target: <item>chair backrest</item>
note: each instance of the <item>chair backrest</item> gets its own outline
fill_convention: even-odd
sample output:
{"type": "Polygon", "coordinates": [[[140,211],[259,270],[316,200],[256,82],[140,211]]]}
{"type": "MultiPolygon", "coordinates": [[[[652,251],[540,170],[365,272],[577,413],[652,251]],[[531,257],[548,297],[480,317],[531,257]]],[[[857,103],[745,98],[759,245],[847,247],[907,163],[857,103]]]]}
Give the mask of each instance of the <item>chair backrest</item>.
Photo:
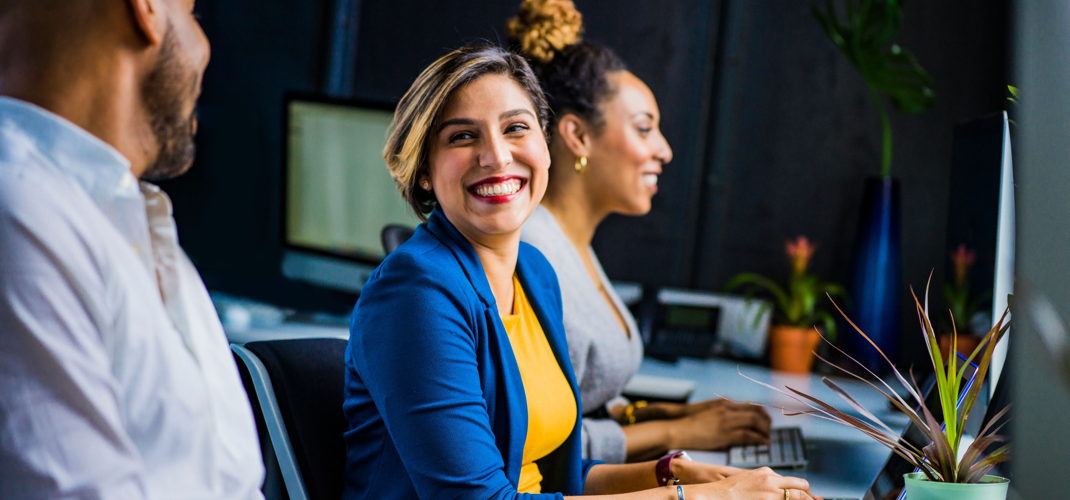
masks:
{"type": "Polygon", "coordinates": [[[337,499],[342,495],[346,453],[343,435],[348,428],[342,409],[344,394],[344,353],[348,342],[340,339],[292,339],[255,342],[231,347],[247,365],[257,394],[272,446],[275,451],[289,498],[295,500],[303,497],[310,500],[337,499]]]}
{"type": "Polygon", "coordinates": [[[249,351],[239,346],[232,344],[233,355],[245,390],[247,394],[254,416],[265,470],[265,477],[261,489],[266,500],[290,500],[274,446],[273,446],[268,428],[249,366],[243,357],[254,356],[249,351]],[[235,348],[243,350],[246,354],[242,355],[235,348]]]}
{"type": "Polygon", "coordinates": [[[390,254],[398,247],[406,241],[413,235],[415,230],[407,226],[395,224],[390,224],[383,228],[381,234],[381,239],[384,250],[386,254],[390,254]]]}

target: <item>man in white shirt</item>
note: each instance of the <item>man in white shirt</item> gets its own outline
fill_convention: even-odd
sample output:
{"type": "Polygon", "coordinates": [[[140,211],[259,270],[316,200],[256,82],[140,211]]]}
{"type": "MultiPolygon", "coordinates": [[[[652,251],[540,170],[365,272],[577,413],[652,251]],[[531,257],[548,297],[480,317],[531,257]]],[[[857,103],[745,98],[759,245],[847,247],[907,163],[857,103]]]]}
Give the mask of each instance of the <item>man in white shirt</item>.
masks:
{"type": "Polygon", "coordinates": [[[192,13],[193,0],[0,0],[0,497],[23,499],[259,499],[264,473],[253,416],[219,321],[197,272],[179,246],[169,198],[147,180],[170,178],[187,170],[193,161],[194,108],[210,46],[192,13]]]}

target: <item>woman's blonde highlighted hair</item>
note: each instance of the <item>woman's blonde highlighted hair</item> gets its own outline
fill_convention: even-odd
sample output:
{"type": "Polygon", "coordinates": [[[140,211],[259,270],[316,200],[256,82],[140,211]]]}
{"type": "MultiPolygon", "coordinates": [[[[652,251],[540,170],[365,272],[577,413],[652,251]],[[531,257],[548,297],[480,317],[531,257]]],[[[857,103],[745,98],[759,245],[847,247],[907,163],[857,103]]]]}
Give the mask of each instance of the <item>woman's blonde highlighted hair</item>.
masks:
{"type": "Polygon", "coordinates": [[[535,110],[544,135],[548,138],[549,109],[537,79],[524,58],[500,48],[491,46],[468,46],[453,51],[437,60],[421,73],[400,101],[395,112],[390,134],[383,151],[384,160],[403,198],[410,204],[417,216],[426,221],[428,216],[438,205],[433,192],[422,189],[418,184],[427,173],[428,151],[442,112],[455,92],[462,87],[487,74],[505,75],[517,83],[527,94],[535,110]]]}

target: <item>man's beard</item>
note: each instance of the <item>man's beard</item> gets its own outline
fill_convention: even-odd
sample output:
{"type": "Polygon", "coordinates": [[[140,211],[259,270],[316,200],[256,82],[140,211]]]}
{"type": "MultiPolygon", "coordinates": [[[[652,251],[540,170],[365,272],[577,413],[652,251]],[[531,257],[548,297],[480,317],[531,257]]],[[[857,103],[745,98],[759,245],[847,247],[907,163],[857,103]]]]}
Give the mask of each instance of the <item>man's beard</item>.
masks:
{"type": "Polygon", "coordinates": [[[155,162],[146,169],[141,178],[150,181],[167,180],[183,174],[191,167],[195,154],[194,131],[194,114],[186,115],[183,112],[185,101],[195,90],[191,87],[196,84],[197,77],[184,70],[178,56],[178,45],[172,28],[168,28],[161,48],[159,62],[146,78],[141,89],[142,99],[150,121],[151,130],[159,148],[155,162]]]}

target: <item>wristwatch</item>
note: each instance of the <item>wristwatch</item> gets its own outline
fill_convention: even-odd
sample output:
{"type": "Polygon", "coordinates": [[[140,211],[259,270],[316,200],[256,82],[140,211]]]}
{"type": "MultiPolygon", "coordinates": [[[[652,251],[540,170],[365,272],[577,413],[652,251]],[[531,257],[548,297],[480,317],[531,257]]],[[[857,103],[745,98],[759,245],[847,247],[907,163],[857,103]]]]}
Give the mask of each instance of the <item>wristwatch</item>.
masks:
{"type": "Polygon", "coordinates": [[[678,458],[685,460],[692,461],[686,452],[680,451],[668,454],[659,459],[656,464],[655,471],[659,486],[674,485],[678,484],[680,480],[672,474],[671,463],[673,459],[678,458]]]}

